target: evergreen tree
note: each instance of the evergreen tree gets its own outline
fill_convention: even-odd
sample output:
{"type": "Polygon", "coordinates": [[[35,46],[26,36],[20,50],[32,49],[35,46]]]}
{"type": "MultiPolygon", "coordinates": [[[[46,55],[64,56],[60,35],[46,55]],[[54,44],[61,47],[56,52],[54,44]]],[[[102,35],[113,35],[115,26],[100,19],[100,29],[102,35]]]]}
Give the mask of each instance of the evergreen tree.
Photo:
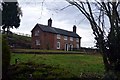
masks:
{"type": "Polygon", "coordinates": [[[2,28],[4,33],[6,28],[7,30],[7,34],[9,32],[10,28],[18,28],[20,25],[20,16],[22,16],[22,13],[20,8],[18,2],[2,2],[2,28]]]}

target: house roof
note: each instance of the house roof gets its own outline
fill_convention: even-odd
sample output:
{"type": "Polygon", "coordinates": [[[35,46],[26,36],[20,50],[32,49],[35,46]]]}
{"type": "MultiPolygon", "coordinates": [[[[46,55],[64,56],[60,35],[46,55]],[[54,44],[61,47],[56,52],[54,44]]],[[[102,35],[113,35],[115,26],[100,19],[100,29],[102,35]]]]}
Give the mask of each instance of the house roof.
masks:
{"type": "Polygon", "coordinates": [[[77,37],[81,38],[78,34],[74,32],[61,29],[53,27],[48,27],[47,25],[37,24],[41,29],[42,31],[46,32],[55,33],[53,34],[58,34],[66,36],[74,37],[78,38],[77,37]]]}

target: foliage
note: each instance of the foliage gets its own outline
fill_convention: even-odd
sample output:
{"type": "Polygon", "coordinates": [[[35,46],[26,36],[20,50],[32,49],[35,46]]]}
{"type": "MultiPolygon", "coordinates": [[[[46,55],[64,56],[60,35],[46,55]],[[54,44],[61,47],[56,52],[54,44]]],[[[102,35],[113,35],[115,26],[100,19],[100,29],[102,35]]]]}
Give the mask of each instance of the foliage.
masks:
{"type": "Polygon", "coordinates": [[[63,69],[68,71],[72,74],[78,77],[80,77],[80,74],[82,79],[82,77],[86,77],[89,78],[86,76],[97,77],[95,76],[101,77],[104,71],[103,65],[101,59],[102,61],[102,57],[98,55],[87,55],[83,54],[85,55],[79,54],[12,54],[11,63],[11,64],[15,64],[15,59],[16,59],[20,58],[19,59],[20,64],[22,62],[26,63],[27,62],[33,62],[35,65],[35,63],[40,64],[44,64],[52,66],[55,66],[63,69]]]}
{"type": "Polygon", "coordinates": [[[20,24],[20,15],[22,15],[22,12],[19,6],[17,1],[15,2],[6,2],[3,0],[2,5],[2,26],[3,24],[2,28],[5,32],[6,27],[7,28],[7,32],[8,32],[10,28],[15,28],[13,27],[18,28],[20,24]]]}
{"type": "Polygon", "coordinates": [[[120,8],[120,4],[119,0],[111,1],[107,0],[109,1],[104,0],[106,1],[99,1],[95,0],[95,3],[93,3],[88,0],[87,0],[84,2],[77,0],[65,0],[67,1],[71,4],[77,7],[81,12],[88,20],[91,25],[92,31],[93,29],[93,33],[95,36],[95,38],[97,42],[97,46],[101,52],[101,54],[102,54],[105,67],[105,68],[108,73],[111,69],[112,70],[116,72],[120,71],[120,66],[119,68],[120,64],[120,11],[119,13],[120,8]],[[107,24],[106,26],[107,20],[109,24],[107,24]]]}
{"type": "Polygon", "coordinates": [[[31,48],[31,37],[24,36],[15,34],[14,33],[11,35],[9,35],[9,41],[8,39],[9,44],[11,47],[12,48],[31,48]]]}
{"type": "Polygon", "coordinates": [[[8,38],[4,35],[3,34],[2,43],[2,72],[3,80],[4,80],[5,77],[6,79],[6,74],[9,66],[10,64],[10,57],[11,57],[9,48],[7,42],[6,38],[8,38]]]}
{"type": "Polygon", "coordinates": [[[19,79],[20,80],[29,80],[27,79],[32,80],[30,79],[35,80],[42,80],[40,79],[44,80],[49,79],[47,80],[52,79],[53,79],[57,80],[55,79],[68,78],[73,78],[73,75],[67,71],[61,68],[57,67],[44,64],[39,64],[31,62],[28,62],[24,63],[18,63],[20,64],[10,66],[8,74],[8,79],[13,80],[19,79]]]}

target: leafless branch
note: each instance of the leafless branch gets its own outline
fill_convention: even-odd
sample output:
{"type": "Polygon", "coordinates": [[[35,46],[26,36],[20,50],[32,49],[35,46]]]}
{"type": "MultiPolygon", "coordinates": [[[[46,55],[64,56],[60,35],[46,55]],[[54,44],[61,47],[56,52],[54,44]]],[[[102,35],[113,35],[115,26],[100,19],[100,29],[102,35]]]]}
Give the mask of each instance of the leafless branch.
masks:
{"type": "Polygon", "coordinates": [[[74,6],[72,5],[68,5],[66,6],[59,10],[61,11],[71,6],[74,6]]]}
{"type": "Polygon", "coordinates": [[[43,8],[45,0],[43,0],[41,3],[41,11],[40,15],[41,15],[39,19],[41,19],[43,10],[43,8]]]}

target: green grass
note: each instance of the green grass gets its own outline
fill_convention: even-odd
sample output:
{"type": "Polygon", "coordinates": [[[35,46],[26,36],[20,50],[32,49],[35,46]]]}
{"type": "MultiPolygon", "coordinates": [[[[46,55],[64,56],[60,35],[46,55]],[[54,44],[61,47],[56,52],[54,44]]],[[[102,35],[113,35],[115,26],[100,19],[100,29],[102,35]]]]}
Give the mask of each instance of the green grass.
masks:
{"type": "Polygon", "coordinates": [[[102,57],[99,55],[93,55],[77,54],[65,54],[67,55],[61,54],[39,54],[41,55],[35,54],[14,54],[14,53],[10,56],[12,56],[11,59],[11,64],[14,64],[15,63],[15,59],[19,58],[19,62],[33,62],[39,64],[45,64],[53,66],[57,66],[61,68],[65,68],[64,69],[69,71],[73,74],[79,77],[81,74],[85,74],[84,73],[89,75],[90,74],[97,74],[102,75],[104,72],[104,68],[102,60],[102,57]]]}

